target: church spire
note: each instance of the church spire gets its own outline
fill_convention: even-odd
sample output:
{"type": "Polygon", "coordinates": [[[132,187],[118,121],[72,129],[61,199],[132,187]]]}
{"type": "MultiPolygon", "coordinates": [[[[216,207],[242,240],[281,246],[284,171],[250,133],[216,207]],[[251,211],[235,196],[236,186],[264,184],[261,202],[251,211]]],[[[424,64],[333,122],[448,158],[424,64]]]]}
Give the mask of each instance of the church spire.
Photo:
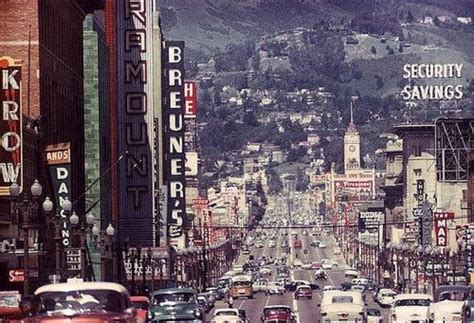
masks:
{"type": "Polygon", "coordinates": [[[350,108],[350,117],[351,115],[350,119],[350,123],[353,123],[353,103],[351,99],[350,108]]]}

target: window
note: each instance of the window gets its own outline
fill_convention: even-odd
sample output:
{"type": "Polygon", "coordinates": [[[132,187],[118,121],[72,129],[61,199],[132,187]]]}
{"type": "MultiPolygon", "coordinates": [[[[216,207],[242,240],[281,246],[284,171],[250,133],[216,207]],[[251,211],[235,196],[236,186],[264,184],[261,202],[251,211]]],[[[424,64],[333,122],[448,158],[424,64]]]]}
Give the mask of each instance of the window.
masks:
{"type": "Polygon", "coordinates": [[[421,157],[422,151],[422,147],[420,146],[413,146],[412,149],[412,155],[415,157],[421,157]]]}
{"type": "Polygon", "coordinates": [[[421,178],[422,174],[422,169],[414,169],[413,171],[415,179],[420,178],[421,178]]]}

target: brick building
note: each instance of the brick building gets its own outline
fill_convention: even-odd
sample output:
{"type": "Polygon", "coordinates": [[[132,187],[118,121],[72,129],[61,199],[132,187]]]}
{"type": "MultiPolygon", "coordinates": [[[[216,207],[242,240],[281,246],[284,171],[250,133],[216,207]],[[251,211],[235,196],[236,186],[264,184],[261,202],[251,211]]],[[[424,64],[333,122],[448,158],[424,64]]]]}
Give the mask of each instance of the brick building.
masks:
{"type": "MultiPolygon", "coordinates": [[[[63,0],[51,1],[29,0],[1,0],[0,6],[0,56],[8,56],[23,61],[23,72],[22,111],[26,121],[25,126],[37,127],[39,135],[25,136],[29,128],[24,126],[24,186],[29,188],[34,178],[38,178],[43,185],[45,194],[54,197],[45,163],[40,159],[45,145],[71,142],[71,199],[76,200],[84,190],[84,105],[83,101],[84,87],[82,54],[83,50],[83,21],[86,15],[94,10],[103,9],[105,2],[101,0],[63,0]],[[35,151],[28,151],[28,145],[35,151]]],[[[38,213],[37,222],[30,231],[33,240],[30,245],[35,246],[37,253],[32,253],[30,263],[34,269],[38,269],[40,276],[32,280],[33,286],[41,280],[47,279],[48,271],[42,269],[42,263],[51,265],[48,256],[53,252],[42,252],[50,249],[50,241],[44,233],[45,227],[42,220],[42,215],[38,213]],[[42,257],[38,256],[43,253],[47,253],[42,257]]],[[[18,246],[22,245],[17,228],[22,226],[10,212],[9,197],[2,196],[0,200],[0,240],[15,238],[19,240],[18,246]]],[[[13,256],[3,251],[0,255],[0,286],[8,286],[8,269],[22,267],[22,251],[13,256]]],[[[78,215],[85,210],[83,200],[76,204],[78,215]]]]}

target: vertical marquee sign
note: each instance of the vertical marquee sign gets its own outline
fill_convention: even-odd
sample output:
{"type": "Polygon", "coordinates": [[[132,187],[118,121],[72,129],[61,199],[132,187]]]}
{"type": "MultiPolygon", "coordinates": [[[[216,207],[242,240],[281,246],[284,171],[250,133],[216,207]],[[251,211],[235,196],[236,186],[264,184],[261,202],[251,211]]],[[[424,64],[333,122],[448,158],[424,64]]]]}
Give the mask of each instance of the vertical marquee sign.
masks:
{"type": "Polygon", "coordinates": [[[154,241],[154,190],[153,183],[155,175],[153,170],[154,162],[154,118],[152,104],[152,34],[152,16],[153,0],[116,0],[117,44],[117,84],[119,135],[119,155],[125,157],[119,166],[119,202],[120,206],[119,223],[119,238],[129,237],[131,246],[142,245],[152,245],[154,241]]]}
{"type": "Polygon", "coordinates": [[[61,237],[63,246],[70,247],[71,243],[71,238],[68,214],[61,208],[63,202],[67,199],[71,200],[71,162],[70,143],[61,143],[56,145],[49,145],[45,147],[46,159],[49,170],[54,193],[55,205],[60,217],[61,237]]]}
{"type": "Polygon", "coordinates": [[[22,113],[21,96],[22,78],[21,61],[13,59],[10,57],[0,57],[0,106],[1,110],[0,129],[0,196],[6,196],[10,195],[9,190],[10,185],[15,182],[22,188],[23,184],[23,166],[22,162],[23,158],[22,153],[22,113]]]}
{"type": "Polygon", "coordinates": [[[164,178],[166,182],[168,195],[167,206],[168,230],[169,244],[174,245],[181,248],[185,246],[184,228],[183,228],[186,218],[185,183],[185,152],[184,137],[185,133],[184,118],[185,97],[184,96],[184,59],[183,55],[184,47],[184,42],[180,41],[164,41],[163,46],[163,102],[164,141],[164,178]]]}

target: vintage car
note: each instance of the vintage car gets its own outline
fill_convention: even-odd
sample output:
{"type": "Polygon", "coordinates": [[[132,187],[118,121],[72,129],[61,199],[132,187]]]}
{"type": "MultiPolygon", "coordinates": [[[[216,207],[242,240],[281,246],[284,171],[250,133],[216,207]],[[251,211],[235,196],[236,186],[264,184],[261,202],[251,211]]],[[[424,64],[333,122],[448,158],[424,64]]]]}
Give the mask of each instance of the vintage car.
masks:
{"type": "Polygon", "coordinates": [[[387,288],[381,288],[376,294],[375,301],[382,307],[390,307],[392,304],[396,295],[397,295],[396,292],[391,289],[387,288]]]}
{"type": "Polygon", "coordinates": [[[213,316],[211,320],[211,323],[247,323],[249,322],[247,318],[246,319],[246,314],[245,310],[239,309],[227,308],[223,308],[221,309],[216,309],[213,316]]]}
{"type": "Polygon", "coordinates": [[[151,293],[151,306],[148,315],[149,322],[176,321],[204,322],[205,318],[204,312],[197,302],[195,290],[187,288],[172,288],[168,289],[164,289],[155,291],[151,293]]]}
{"type": "Polygon", "coordinates": [[[366,322],[369,323],[382,323],[383,321],[383,317],[380,310],[376,308],[367,308],[365,312],[366,318],[366,322]]]}
{"type": "Polygon", "coordinates": [[[474,284],[470,284],[469,291],[468,295],[466,295],[462,310],[463,316],[463,323],[472,322],[474,321],[474,284]]]}
{"type": "Polygon", "coordinates": [[[311,299],[312,299],[312,290],[310,286],[306,285],[301,285],[297,287],[295,292],[294,294],[294,298],[297,300],[302,298],[311,299]]]}
{"type": "Polygon", "coordinates": [[[144,296],[131,296],[130,299],[132,303],[132,306],[136,309],[137,313],[136,315],[137,319],[137,323],[145,322],[147,317],[147,315],[150,305],[150,301],[148,297],[144,296]]]}
{"type": "Polygon", "coordinates": [[[203,293],[199,293],[201,294],[197,294],[196,299],[199,306],[205,313],[211,312],[210,311],[214,306],[214,305],[213,301],[209,298],[207,294],[203,293]]]}
{"type": "Polygon", "coordinates": [[[296,323],[296,318],[295,313],[293,313],[290,307],[285,305],[273,305],[264,307],[261,317],[261,322],[264,323],[278,322],[279,323],[296,323]]]}
{"type": "Polygon", "coordinates": [[[337,322],[341,321],[362,322],[364,321],[364,302],[360,292],[342,291],[334,290],[336,291],[328,291],[323,293],[321,304],[317,304],[320,306],[321,322],[337,322]]]}
{"type": "Polygon", "coordinates": [[[357,278],[359,274],[357,270],[354,268],[349,268],[344,271],[344,276],[347,277],[353,277],[357,278]]]}
{"type": "Polygon", "coordinates": [[[319,289],[319,285],[310,283],[309,281],[303,280],[296,280],[289,282],[284,286],[286,291],[296,291],[297,287],[302,285],[306,285],[311,287],[312,290],[317,290],[319,289]]]}
{"type": "Polygon", "coordinates": [[[283,295],[285,292],[284,284],[281,284],[283,283],[273,281],[268,284],[268,294],[272,295],[273,294],[283,295]]]}
{"type": "Polygon", "coordinates": [[[45,285],[36,290],[32,299],[23,298],[22,303],[29,302],[28,306],[21,305],[25,312],[26,317],[22,322],[33,323],[52,322],[56,323],[69,322],[86,322],[90,323],[119,322],[137,322],[136,315],[136,311],[133,307],[127,289],[121,285],[115,283],[103,282],[90,282],[77,281],[71,282],[45,285]]]}
{"type": "Polygon", "coordinates": [[[448,285],[446,286],[441,286],[437,288],[435,293],[434,302],[430,306],[429,311],[431,320],[435,322],[451,322],[455,323],[458,322],[462,322],[462,309],[464,304],[464,300],[465,296],[469,294],[469,286],[456,286],[448,285]]]}
{"type": "Polygon", "coordinates": [[[327,274],[325,270],[323,269],[319,269],[315,271],[314,278],[317,280],[327,280],[327,274]]]}
{"type": "Polygon", "coordinates": [[[19,319],[23,316],[22,312],[20,308],[21,294],[17,291],[0,291],[0,323],[3,320],[7,321],[8,320],[12,320],[19,319]]]}
{"type": "Polygon", "coordinates": [[[429,307],[432,302],[432,296],[427,294],[416,293],[412,294],[400,294],[395,297],[394,301],[390,310],[389,318],[391,323],[405,322],[428,322],[429,318],[429,307]]]}

